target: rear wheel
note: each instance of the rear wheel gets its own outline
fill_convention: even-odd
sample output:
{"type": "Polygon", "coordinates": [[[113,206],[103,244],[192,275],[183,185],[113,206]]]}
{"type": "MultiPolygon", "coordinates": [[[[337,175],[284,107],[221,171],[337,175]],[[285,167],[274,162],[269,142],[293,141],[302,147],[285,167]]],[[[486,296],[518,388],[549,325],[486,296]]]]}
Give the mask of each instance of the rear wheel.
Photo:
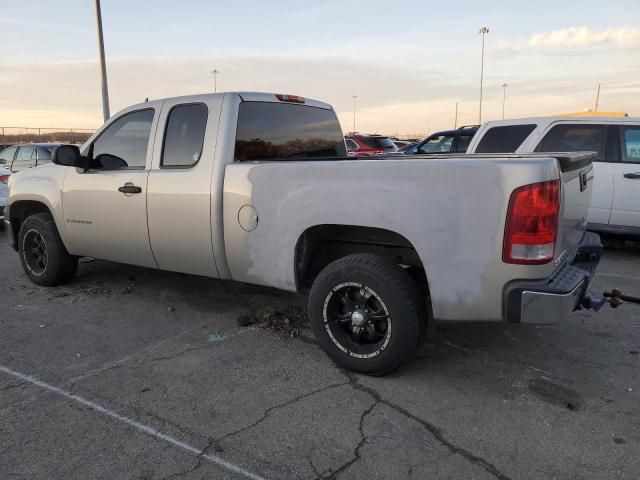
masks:
{"type": "Polygon", "coordinates": [[[321,347],[341,367],[371,375],[385,375],[395,370],[412,357],[426,329],[426,310],[425,299],[412,277],[401,267],[385,257],[369,254],[356,254],[339,259],[328,266],[318,275],[311,289],[308,308],[311,325],[321,347]]]}
{"type": "Polygon", "coordinates": [[[74,277],[77,270],[78,259],[68,253],[60,237],[53,218],[48,214],[40,213],[28,217],[21,226],[18,237],[18,248],[21,262],[25,272],[29,277],[31,281],[39,285],[50,286],[66,283],[74,277]]]}

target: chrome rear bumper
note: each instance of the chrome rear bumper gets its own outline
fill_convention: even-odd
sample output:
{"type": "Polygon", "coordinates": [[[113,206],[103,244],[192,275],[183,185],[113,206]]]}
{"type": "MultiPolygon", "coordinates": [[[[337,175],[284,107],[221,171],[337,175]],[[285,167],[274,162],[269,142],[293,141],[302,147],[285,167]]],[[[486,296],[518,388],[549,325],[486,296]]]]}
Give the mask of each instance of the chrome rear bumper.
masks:
{"type": "Polygon", "coordinates": [[[594,278],[596,269],[602,255],[602,245],[598,234],[590,232],[585,233],[572,262],[567,262],[548,279],[535,282],[512,282],[507,287],[505,295],[507,321],[521,323],[548,324],[560,322],[581,303],[588,291],[594,278]]]}

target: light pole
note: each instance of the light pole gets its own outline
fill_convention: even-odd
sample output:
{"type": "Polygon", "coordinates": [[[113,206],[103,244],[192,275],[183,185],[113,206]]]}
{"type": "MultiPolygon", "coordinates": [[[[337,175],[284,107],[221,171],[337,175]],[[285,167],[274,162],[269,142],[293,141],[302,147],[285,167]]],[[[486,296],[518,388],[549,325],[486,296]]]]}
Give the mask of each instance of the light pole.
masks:
{"type": "Polygon", "coordinates": [[[456,102],[455,105],[455,114],[454,125],[454,129],[457,129],[458,115],[458,102],[456,102]]]}
{"type": "Polygon", "coordinates": [[[482,122],[482,112],[483,90],[484,58],[485,38],[485,34],[489,34],[489,30],[487,27],[483,27],[478,31],[482,36],[481,66],[480,87],[479,115],[479,124],[483,123],[482,122]]]}
{"type": "Polygon", "coordinates": [[[600,96],[601,84],[599,83],[598,85],[596,99],[595,106],[595,110],[597,113],[599,106],[599,100],[600,96]]]}
{"type": "Polygon", "coordinates": [[[97,27],[97,31],[99,55],[99,66],[101,74],[101,85],[102,93],[103,113],[104,121],[106,122],[110,116],[107,79],[103,35],[103,34],[100,1],[101,0],[95,0],[95,4],[97,27]]]}
{"type": "Polygon", "coordinates": [[[506,94],[506,90],[508,86],[507,82],[502,85],[503,90],[503,94],[502,111],[502,118],[504,121],[505,117],[505,112],[506,94]]]}
{"type": "Polygon", "coordinates": [[[353,131],[355,134],[356,130],[356,103],[357,95],[352,95],[353,101],[353,131]]]}
{"type": "Polygon", "coordinates": [[[220,72],[217,70],[215,69],[210,72],[213,75],[214,79],[214,93],[217,93],[217,76],[220,72]]]}

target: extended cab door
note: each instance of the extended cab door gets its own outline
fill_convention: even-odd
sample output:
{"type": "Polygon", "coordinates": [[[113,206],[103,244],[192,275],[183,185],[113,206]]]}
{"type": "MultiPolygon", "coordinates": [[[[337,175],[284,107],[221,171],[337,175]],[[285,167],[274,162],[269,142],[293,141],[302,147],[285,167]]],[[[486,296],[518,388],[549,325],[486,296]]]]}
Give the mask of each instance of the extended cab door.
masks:
{"type": "Polygon", "coordinates": [[[157,267],[150,248],[147,224],[147,178],[151,161],[154,134],[161,102],[150,102],[148,107],[127,112],[110,122],[83,151],[85,155],[93,148],[92,164],[88,172],[78,168],[68,168],[63,187],[63,212],[69,249],[72,254],[90,256],[118,262],[149,267],[157,267]]]}
{"type": "Polygon", "coordinates": [[[204,95],[165,100],[161,114],[154,149],[153,165],[149,175],[147,200],[148,204],[148,223],[151,246],[160,269],[214,277],[219,277],[214,258],[212,234],[217,213],[213,206],[216,187],[213,183],[214,160],[223,95],[204,95]]]}
{"type": "Polygon", "coordinates": [[[632,125],[628,126],[618,126],[616,131],[620,144],[620,162],[616,163],[612,171],[613,183],[613,202],[610,222],[611,226],[620,226],[640,228],[640,125],[632,125]]]}

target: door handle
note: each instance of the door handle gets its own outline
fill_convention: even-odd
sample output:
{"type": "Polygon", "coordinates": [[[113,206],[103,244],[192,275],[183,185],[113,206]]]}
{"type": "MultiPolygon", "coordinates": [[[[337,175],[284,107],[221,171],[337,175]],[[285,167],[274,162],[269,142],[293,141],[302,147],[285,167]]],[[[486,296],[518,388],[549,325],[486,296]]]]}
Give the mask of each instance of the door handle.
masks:
{"type": "Polygon", "coordinates": [[[625,173],[624,176],[625,178],[634,179],[640,179],[640,172],[635,172],[633,173],[625,173]]]}
{"type": "Polygon", "coordinates": [[[138,194],[142,192],[142,188],[134,185],[131,183],[126,183],[125,185],[118,188],[118,191],[125,194],[138,194]]]}

